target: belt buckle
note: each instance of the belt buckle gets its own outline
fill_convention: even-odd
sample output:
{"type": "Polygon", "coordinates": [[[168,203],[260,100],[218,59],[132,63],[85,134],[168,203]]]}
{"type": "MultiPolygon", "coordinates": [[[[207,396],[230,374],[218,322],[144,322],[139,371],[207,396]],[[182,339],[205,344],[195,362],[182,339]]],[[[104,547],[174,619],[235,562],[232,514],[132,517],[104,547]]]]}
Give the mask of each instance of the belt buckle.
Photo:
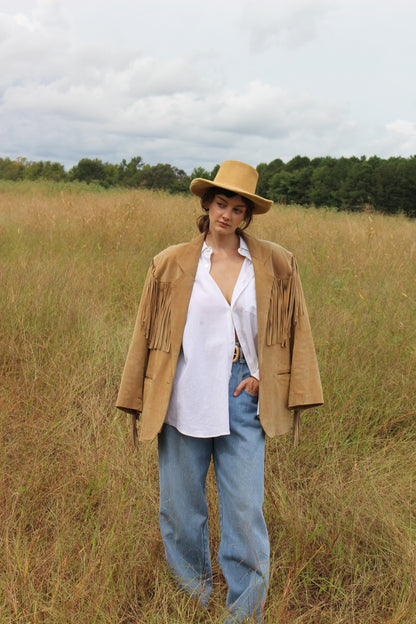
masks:
{"type": "Polygon", "coordinates": [[[233,357],[232,362],[235,363],[240,359],[240,346],[236,344],[234,347],[234,353],[233,357]]]}

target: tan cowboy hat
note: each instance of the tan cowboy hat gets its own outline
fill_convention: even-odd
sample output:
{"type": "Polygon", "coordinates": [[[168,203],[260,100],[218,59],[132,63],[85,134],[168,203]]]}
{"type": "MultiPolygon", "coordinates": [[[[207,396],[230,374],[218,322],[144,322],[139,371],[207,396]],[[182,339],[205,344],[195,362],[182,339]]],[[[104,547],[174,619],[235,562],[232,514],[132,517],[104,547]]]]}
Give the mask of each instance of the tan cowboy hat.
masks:
{"type": "Polygon", "coordinates": [[[249,199],[254,203],[254,207],[253,214],[259,214],[266,213],[274,203],[271,201],[256,195],[255,192],[258,179],[258,173],[254,167],[239,161],[229,160],[223,162],[218,171],[213,181],[200,178],[196,178],[191,181],[190,187],[190,191],[197,196],[202,198],[206,191],[212,187],[217,187],[232,191],[239,195],[249,199]]]}

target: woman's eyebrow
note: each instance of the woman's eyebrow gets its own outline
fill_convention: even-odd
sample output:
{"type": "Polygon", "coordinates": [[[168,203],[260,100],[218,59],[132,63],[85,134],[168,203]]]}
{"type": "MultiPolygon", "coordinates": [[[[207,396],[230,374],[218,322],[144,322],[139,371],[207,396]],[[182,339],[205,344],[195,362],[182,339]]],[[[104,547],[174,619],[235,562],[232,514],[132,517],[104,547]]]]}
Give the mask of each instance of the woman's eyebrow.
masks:
{"type": "MultiPolygon", "coordinates": [[[[217,194],[217,198],[218,197],[222,200],[228,203],[229,198],[226,196],[221,194],[217,194]]],[[[237,204],[233,207],[236,208],[245,207],[247,206],[243,203],[245,202],[241,202],[241,204],[237,204]]]]}

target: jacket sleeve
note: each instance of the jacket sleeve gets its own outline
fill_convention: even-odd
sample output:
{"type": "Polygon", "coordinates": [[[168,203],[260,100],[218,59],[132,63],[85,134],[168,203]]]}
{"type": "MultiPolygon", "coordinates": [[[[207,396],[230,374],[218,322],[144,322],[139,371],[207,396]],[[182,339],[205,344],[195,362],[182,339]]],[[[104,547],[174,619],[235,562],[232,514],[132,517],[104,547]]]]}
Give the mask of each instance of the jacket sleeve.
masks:
{"type": "Polygon", "coordinates": [[[298,410],[323,405],[323,394],[315,348],[302,287],[296,264],[294,261],[294,272],[293,277],[296,282],[296,296],[298,300],[295,313],[292,320],[291,337],[291,369],[288,408],[298,410]]]}
{"type": "Polygon", "coordinates": [[[144,311],[148,310],[150,306],[149,296],[154,278],[153,262],[147,274],[139,307],[132,339],[130,345],[125,363],[120,386],[116,403],[116,407],[128,413],[136,414],[142,412],[143,400],[143,388],[147,365],[149,349],[146,334],[146,329],[143,322],[144,311]]]}

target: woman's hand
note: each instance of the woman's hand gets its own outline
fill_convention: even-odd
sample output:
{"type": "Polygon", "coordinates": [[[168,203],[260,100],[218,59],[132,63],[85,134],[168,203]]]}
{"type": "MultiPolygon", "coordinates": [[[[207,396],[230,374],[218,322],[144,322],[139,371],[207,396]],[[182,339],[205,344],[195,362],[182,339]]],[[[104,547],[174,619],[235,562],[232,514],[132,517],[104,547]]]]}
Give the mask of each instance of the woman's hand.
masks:
{"type": "Polygon", "coordinates": [[[243,380],[236,388],[234,392],[234,396],[238,396],[241,392],[243,390],[252,395],[258,396],[259,388],[259,381],[254,377],[248,377],[243,380]]]}

